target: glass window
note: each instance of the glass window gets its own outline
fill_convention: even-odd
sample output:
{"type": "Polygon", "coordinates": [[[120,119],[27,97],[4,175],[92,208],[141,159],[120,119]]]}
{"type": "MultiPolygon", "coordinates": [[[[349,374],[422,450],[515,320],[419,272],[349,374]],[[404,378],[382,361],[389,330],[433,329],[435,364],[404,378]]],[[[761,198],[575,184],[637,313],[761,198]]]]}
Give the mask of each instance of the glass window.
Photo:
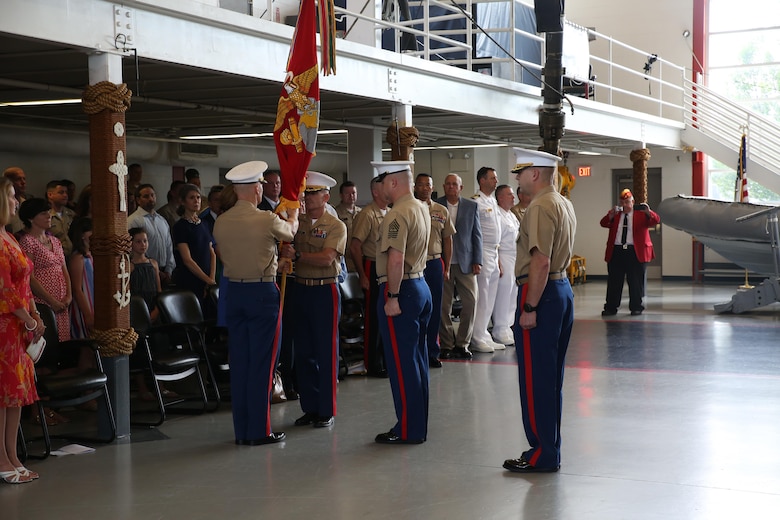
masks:
{"type": "MultiPolygon", "coordinates": [[[[710,0],[709,22],[707,84],[711,89],[768,118],[780,122],[780,1],[772,0],[710,0]]],[[[737,156],[732,164],[726,165],[710,158],[708,164],[708,196],[720,200],[735,200],[737,156]]],[[[751,180],[748,170],[748,193],[750,202],[767,202],[780,200],[780,195],[751,180]]]]}

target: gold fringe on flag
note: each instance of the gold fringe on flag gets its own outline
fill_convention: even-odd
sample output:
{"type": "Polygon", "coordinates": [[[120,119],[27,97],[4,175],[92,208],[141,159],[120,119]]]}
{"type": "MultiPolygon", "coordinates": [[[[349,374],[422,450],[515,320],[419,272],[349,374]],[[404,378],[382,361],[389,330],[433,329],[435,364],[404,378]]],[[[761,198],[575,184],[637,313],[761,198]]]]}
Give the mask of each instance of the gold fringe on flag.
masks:
{"type": "Polygon", "coordinates": [[[336,55],[336,32],[335,9],[333,0],[318,0],[319,20],[319,29],[321,40],[321,69],[324,76],[336,73],[336,65],[335,61],[336,55]]]}

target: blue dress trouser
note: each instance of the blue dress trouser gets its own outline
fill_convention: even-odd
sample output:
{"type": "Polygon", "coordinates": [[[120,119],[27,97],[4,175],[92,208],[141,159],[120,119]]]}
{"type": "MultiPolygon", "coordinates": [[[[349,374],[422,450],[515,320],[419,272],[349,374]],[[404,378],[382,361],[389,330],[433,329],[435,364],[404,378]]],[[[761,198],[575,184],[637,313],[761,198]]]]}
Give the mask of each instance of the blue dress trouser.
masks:
{"type": "Polygon", "coordinates": [[[272,434],[269,409],[273,376],[279,347],[279,308],[280,300],[278,288],[274,282],[242,283],[229,282],[229,296],[226,303],[226,318],[229,334],[230,381],[235,440],[258,440],[272,434]]]}
{"type": "Polygon", "coordinates": [[[336,394],[338,370],[339,334],[338,326],[341,313],[341,297],[339,285],[332,283],[320,286],[306,286],[299,284],[295,287],[294,310],[296,318],[296,326],[294,330],[294,363],[297,387],[303,412],[314,414],[321,417],[336,416],[336,394]]]}
{"type": "Polygon", "coordinates": [[[370,375],[376,375],[386,370],[386,364],[378,326],[378,319],[376,310],[379,293],[379,286],[377,282],[376,267],[376,261],[364,257],[363,265],[364,271],[368,277],[369,281],[369,287],[368,291],[364,291],[364,299],[365,303],[364,316],[364,366],[370,375]]]}
{"type": "Polygon", "coordinates": [[[441,257],[427,261],[424,271],[424,278],[430,289],[432,300],[432,311],[427,330],[427,339],[428,355],[432,358],[438,358],[440,354],[439,329],[441,321],[441,316],[443,285],[444,261],[441,257]]]}
{"type": "Polygon", "coordinates": [[[382,336],[397,419],[393,432],[404,440],[427,440],[427,431],[429,396],[429,366],[427,346],[427,328],[432,308],[431,295],[428,286],[423,278],[401,281],[399,303],[402,312],[399,316],[389,317],[385,314],[384,305],[386,301],[387,283],[380,284],[380,291],[382,295],[377,304],[380,332],[382,336]]]}
{"type": "Polygon", "coordinates": [[[519,382],[523,421],[526,437],[531,448],[522,455],[532,465],[539,468],[554,468],[560,465],[562,394],[565,358],[572,329],[574,309],[572,290],[567,278],[548,281],[538,304],[536,328],[527,330],[520,327],[519,320],[529,285],[521,285],[518,292],[518,303],[514,327],[514,334],[519,370],[519,382]]]}

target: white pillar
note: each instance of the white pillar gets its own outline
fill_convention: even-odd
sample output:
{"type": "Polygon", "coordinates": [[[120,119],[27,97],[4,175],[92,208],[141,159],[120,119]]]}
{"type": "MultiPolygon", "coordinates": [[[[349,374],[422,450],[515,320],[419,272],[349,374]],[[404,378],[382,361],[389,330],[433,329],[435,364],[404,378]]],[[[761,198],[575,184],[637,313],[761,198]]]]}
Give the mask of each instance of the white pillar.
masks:
{"type": "Polygon", "coordinates": [[[364,205],[371,201],[370,181],[377,174],[371,165],[371,161],[381,161],[384,138],[384,132],[378,129],[368,129],[364,127],[351,127],[347,124],[348,136],[348,179],[355,183],[358,190],[358,199],[359,205],[364,205]]]}
{"type": "Polygon", "coordinates": [[[120,55],[104,53],[99,53],[95,54],[90,54],[88,58],[89,82],[92,85],[102,81],[109,81],[115,84],[120,84],[123,82],[122,69],[122,58],[120,55]]]}

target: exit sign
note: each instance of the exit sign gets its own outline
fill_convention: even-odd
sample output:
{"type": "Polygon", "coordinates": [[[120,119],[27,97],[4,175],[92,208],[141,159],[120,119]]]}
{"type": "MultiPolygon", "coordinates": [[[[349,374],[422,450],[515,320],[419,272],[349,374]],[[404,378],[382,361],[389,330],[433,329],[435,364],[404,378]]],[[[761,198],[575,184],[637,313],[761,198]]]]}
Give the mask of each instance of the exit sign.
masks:
{"type": "Polygon", "coordinates": [[[578,176],[581,177],[587,177],[591,176],[591,166],[581,166],[579,167],[578,168],[578,176]]]}

